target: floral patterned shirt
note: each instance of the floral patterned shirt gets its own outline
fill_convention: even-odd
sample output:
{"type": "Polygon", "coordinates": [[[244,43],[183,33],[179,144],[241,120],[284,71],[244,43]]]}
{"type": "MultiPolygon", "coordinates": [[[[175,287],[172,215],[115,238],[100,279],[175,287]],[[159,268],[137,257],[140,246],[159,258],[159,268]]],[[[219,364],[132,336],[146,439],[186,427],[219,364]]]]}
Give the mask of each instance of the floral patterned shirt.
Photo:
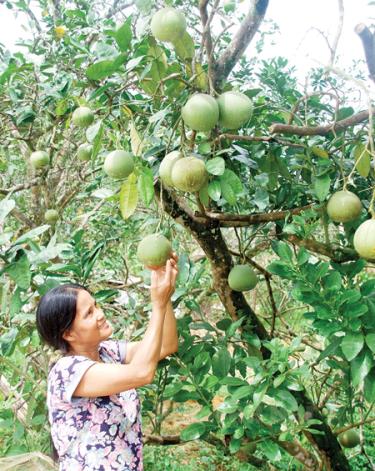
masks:
{"type": "MultiPolygon", "coordinates": [[[[48,376],[48,386],[47,401],[52,439],[59,456],[59,471],[110,471],[114,470],[129,471],[143,471],[140,401],[135,389],[108,396],[89,398],[72,396],[84,374],[96,362],[86,357],[77,355],[61,357],[52,368],[48,376]]],[[[126,343],[122,341],[110,340],[100,343],[99,354],[102,361],[106,363],[123,363],[126,352],[126,343]]]]}

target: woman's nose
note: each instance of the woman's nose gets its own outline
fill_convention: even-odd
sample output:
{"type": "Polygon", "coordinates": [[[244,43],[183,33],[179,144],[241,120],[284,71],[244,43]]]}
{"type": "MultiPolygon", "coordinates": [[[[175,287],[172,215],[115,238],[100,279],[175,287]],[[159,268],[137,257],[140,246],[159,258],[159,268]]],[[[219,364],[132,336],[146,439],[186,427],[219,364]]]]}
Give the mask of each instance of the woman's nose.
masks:
{"type": "Polygon", "coordinates": [[[103,311],[100,309],[97,310],[97,314],[96,316],[98,321],[100,321],[104,320],[104,316],[105,318],[103,311]]]}

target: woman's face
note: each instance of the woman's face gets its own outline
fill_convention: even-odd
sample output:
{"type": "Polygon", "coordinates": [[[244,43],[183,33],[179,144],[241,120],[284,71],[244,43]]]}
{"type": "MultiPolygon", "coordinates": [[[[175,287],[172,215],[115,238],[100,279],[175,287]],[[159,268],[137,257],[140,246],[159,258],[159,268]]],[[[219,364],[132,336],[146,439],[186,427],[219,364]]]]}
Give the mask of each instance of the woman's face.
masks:
{"type": "Polygon", "coordinates": [[[113,328],[106,319],[101,309],[97,306],[93,297],[86,291],[82,289],[78,293],[77,297],[76,316],[70,329],[64,333],[64,338],[70,343],[73,348],[76,346],[84,347],[95,347],[101,342],[109,337],[113,333],[113,328]]]}

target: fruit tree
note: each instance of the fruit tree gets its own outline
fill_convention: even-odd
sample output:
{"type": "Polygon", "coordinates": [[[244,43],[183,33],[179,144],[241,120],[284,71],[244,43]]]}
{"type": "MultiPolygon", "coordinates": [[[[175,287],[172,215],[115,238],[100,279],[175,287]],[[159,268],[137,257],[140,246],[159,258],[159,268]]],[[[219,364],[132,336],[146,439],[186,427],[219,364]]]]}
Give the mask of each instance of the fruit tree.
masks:
{"type": "Polygon", "coordinates": [[[161,363],[155,383],[143,392],[143,409],[146,419],[145,442],[165,445],[200,440],[259,469],[297,469],[345,471],[375,467],[369,431],[375,420],[375,169],[373,87],[375,68],[372,25],[353,25],[353,41],[362,41],[364,53],[355,69],[343,70],[337,57],[345,0],[338,0],[337,32],[333,41],[328,37],[331,60],[312,69],[302,86],[291,63],[285,57],[262,58],[264,43],[273,26],[266,22],[269,0],[183,0],[153,1],[45,0],[14,2],[4,0],[0,6],[27,17],[32,37],[21,41],[22,49],[11,53],[0,42],[0,170],[0,273],[0,399],[1,448],[5,455],[37,450],[49,453],[44,384],[51,354],[40,342],[34,324],[35,307],[41,295],[61,282],[76,281],[88,285],[113,321],[116,336],[141,337],[150,307],[147,296],[148,271],[144,266],[162,265],[173,249],[179,256],[179,281],[173,299],[180,335],[179,353],[161,363]],[[177,405],[195,403],[194,418],[171,436],[162,427],[177,405]]]}

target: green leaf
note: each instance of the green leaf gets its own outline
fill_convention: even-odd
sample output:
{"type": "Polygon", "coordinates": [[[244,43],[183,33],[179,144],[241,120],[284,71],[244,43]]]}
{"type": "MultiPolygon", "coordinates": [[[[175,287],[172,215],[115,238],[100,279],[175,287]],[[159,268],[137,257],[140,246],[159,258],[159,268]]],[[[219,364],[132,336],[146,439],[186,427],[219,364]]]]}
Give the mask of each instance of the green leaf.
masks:
{"type": "Polygon", "coordinates": [[[200,188],[199,193],[199,199],[204,206],[209,206],[210,198],[209,199],[208,188],[208,184],[207,182],[200,188]]]}
{"type": "Polygon", "coordinates": [[[278,445],[272,441],[270,440],[265,440],[261,442],[258,446],[263,452],[270,462],[279,461],[280,461],[281,457],[281,453],[278,445]]]}
{"type": "Polygon", "coordinates": [[[252,389],[250,385],[244,385],[246,386],[241,386],[236,389],[232,394],[231,396],[231,400],[236,401],[246,397],[250,398],[252,391],[252,389]]]}
{"type": "Polygon", "coordinates": [[[323,359],[329,356],[334,354],[336,352],[342,341],[342,337],[334,337],[334,338],[330,344],[321,352],[317,360],[317,362],[319,362],[323,359]]]}
{"type": "Polygon", "coordinates": [[[370,371],[374,363],[372,359],[373,355],[369,351],[365,350],[352,361],[351,363],[352,383],[354,388],[360,387],[366,377],[370,371]]]}
{"type": "Polygon", "coordinates": [[[223,174],[225,170],[225,163],[224,159],[220,157],[216,157],[216,158],[211,159],[206,162],[206,168],[209,174],[216,175],[218,176],[223,174]]]}
{"type": "Polygon", "coordinates": [[[324,201],[327,196],[329,192],[330,186],[330,179],[329,175],[326,174],[315,178],[314,183],[314,190],[316,195],[320,202],[324,201]]]}
{"type": "Polygon", "coordinates": [[[232,171],[228,169],[225,169],[224,173],[220,176],[220,180],[223,181],[225,180],[232,188],[234,193],[237,195],[241,193],[242,193],[243,189],[242,183],[239,177],[232,171]]]}
{"type": "Polygon", "coordinates": [[[86,133],[86,138],[89,143],[93,143],[93,142],[95,138],[98,134],[102,125],[102,121],[101,120],[97,120],[92,125],[87,128],[86,133]]]}
{"type": "Polygon", "coordinates": [[[281,278],[292,279],[294,278],[293,271],[289,266],[289,265],[283,262],[279,261],[275,261],[268,265],[267,270],[271,272],[273,274],[280,276],[281,278]]]}
{"type": "Polygon", "coordinates": [[[365,340],[367,345],[374,354],[375,352],[375,333],[371,333],[367,335],[366,336],[365,340]]]}
{"type": "Polygon", "coordinates": [[[49,225],[43,225],[29,231],[24,234],[17,239],[12,245],[14,246],[25,243],[26,242],[34,239],[43,233],[47,231],[50,227],[49,225]]]}
{"type": "Polygon", "coordinates": [[[132,173],[127,179],[121,186],[120,195],[119,202],[120,200],[120,211],[122,216],[125,220],[129,218],[134,212],[137,206],[138,200],[137,181],[137,177],[132,173]]]}
{"type": "Polygon", "coordinates": [[[366,178],[369,174],[371,166],[371,155],[367,149],[367,146],[361,143],[354,148],[354,152],[355,166],[358,172],[362,177],[366,178]]]}
{"type": "Polygon", "coordinates": [[[372,369],[366,377],[364,383],[364,396],[366,400],[370,403],[373,403],[375,399],[375,368],[372,368],[372,369]]]}
{"type": "Polygon", "coordinates": [[[173,43],[174,48],[177,56],[181,59],[185,61],[186,60],[190,60],[194,58],[195,50],[194,42],[192,38],[189,34],[190,33],[185,32],[182,36],[182,37],[175,41],[173,43]]]}
{"type": "Polygon", "coordinates": [[[218,202],[221,196],[221,184],[219,180],[213,179],[208,185],[208,194],[210,198],[214,201],[218,202]]]}
{"type": "Polygon", "coordinates": [[[284,262],[291,263],[293,262],[293,253],[291,249],[287,243],[283,241],[278,241],[280,242],[273,241],[272,246],[273,249],[279,256],[284,262]]]}
{"type": "Polygon", "coordinates": [[[96,62],[88,67],[86,70],[86,74],[89,79],[94,80],[101,80],[113,74],[118,71],[121,66],[125,61],[125,57],[123,55],[119,55],[115,60],[104,60],[96,62]]]}
{"type": "Polygon", "coordinates": [[[121,51],[124,52],[128,50],[129,49],[132,37],[132,33],[131,26],[132,17],[130,15],[120,28],[116,31],[115,35],[115,39],[121,51]]]}
{"type": "Polygon", "coordinates": [[[140,195],[142,200],[148,207],[154,197],[154,191],[153,178],[152,171],[148,168],[144,167],[141,174],[139,175],[138,182],[138,191],[140,195]]]}
{"type": "Polygon", "coordinates": [[[277,390],[273,395],[275,398],[280,404],[280,406],[284,408],[289,411],[297,411],[298,409],[298,405],[296,400],[292,394],[289,391],[285,390],[277,390]]]}
{"type": "Polygon", "coordinates": [[[228,182],[224,180],[220,180],[221,190],[223,198],[231,205],[234,205],[237,201],[237,199],[232,187],[231,186],[228,182]]]}
{"type": "Polygon", "coordinates": [[[183,441],[195,440],[201,437],[206,431],[206,424],[204,423],[194,423],[183,429],[180,436],[183,441]]]}
{"type": "Polygon", "coordinates": [[[329,157],[329,156],[328,152],[324,149],[320,147],[316,146],[312,146],[311,149],[314,155],[320,158],[328,159],[329,157]]]}
{"type": "Polygon", "coordinates": [[[231,358],[229,353],[226,348],[222,348],[212,356],[212,366],[213,374],[219,378],[223,378],[227,376],[229,371],[231,362],[231,358]]]}
{"type": "Polygon", "coordinates": [[[30,264],[26,254],[22,251],[17,253],[17,257],[20,252],[22,254],[17,260],[6,267],[4,271],[9,274],[10,278],[15,282],[20,289],[26,290],[29,288],[31,281],[31,277],[30,264]]]}
{"type": "Polygon", "coordinates": [[[4,199],[0,201],[0,226],[2,226],[7,215],[15,208],[16,204],[15,200],[9,199],[4,199]]]}
{"type": "Polygon", "coordinates": [[[350,361],[354,359],[358,355],[362,349],[364,344],[364,338],[362,334],[358,333],[347,333],[342,340],[341,344],[341,348],[347,360],[350,361]]]}

